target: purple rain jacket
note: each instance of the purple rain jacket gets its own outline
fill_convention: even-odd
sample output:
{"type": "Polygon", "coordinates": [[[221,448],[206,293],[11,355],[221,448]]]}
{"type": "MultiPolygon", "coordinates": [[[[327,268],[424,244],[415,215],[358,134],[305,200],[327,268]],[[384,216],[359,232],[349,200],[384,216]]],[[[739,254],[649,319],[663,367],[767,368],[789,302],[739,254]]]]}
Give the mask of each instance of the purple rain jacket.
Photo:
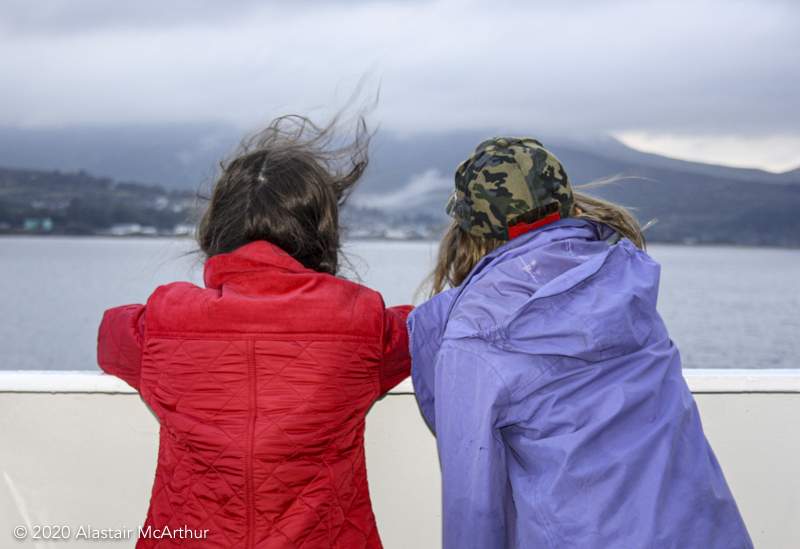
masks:
{"type": "Polygon", "coordinates": [[[437,435],[443,482],[443,545],[445,549],[540,548],[751,548],[752,543],[725,479],[704,434],[695,402],[682,376],[679,354],[656,310],[660,265],[624,238],[611,247],[606,241],[615,235],[606,225],[566,218],[512,240],[482,259],[460,287],[441,293],[412,312],[408,322],[411,342],[413,382],[420,408],[437,435]]]}

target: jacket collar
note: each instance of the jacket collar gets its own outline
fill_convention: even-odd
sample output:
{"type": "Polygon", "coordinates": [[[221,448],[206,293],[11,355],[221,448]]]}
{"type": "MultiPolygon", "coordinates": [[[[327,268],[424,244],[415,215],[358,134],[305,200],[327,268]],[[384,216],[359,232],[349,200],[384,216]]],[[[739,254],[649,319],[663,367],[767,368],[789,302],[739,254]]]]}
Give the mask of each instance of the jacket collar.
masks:
{"type": "Polygon", "coordinates": [[[551,222],[546,225],[521,235],[509,241],[481,259],[460,286],[456,288],[445,317],[445,323],[450,315],[460,296],[469,285],[472,280],[483,273],[498,257],[522,246],[528,246],[534,248],[540,247],[555,239],[563,238],[557,233],[549,233],[554,230],[571,227],[587,230],[592,234],[592,238],[598,240],[608,240],[616,234],[614,230],[607,226],[599,223],[582,219],[570,218],[566,218],[551,222]]]}
{"type": "Polygon", "coordinates": [[[231,253],[212,256],[206,261],[204,271],[204,281],[207,288],[217,289],[232,278],[247,273],[253,273],[268,270],[276,270],[286,272],[316,272],[306,268],[282,249],[266,241],[260,240],[244,245],[231,253]]]}
{"type": "Polygon", "coordinates": [[[408,316],[408,324],[411,334],[410,344],[413,356],[434,355],[441,345],[443,335],[453,310],[464,291],[477,276],[488,271],[498,257],[521,247],[537,248],[565,237],[564,232],[557,229],[572,228],[570,236],[574,236],[576,231],[584,230],[591,239],[600,240],[609,240],[616,232],[604,225],[586,220],[571,218],[565,218],[521,235],[509,241],[481,259],[461,285],[438,294],[416,308],[408,316]]]}

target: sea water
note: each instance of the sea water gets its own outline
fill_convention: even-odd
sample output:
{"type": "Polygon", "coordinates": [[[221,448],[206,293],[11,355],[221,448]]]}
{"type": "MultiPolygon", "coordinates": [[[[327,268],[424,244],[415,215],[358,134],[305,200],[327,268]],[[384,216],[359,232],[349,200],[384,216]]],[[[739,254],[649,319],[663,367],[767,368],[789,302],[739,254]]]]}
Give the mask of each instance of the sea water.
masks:
{"type": "MultiPolygon", "coordinates": [[[[0,370],[96,370],[96,331],[105,309],[129,303],[144,303],[154,287],[181,279],[202,285],[202,262],[191,240],[131,238],[2,237],[0,247],[0,370]]],[[[648,252],[663,265],[658,308],[682,354],[684,368],[800,368],[800,250],[706,246],[651,245],[648,252]]],[[[419,286],[433,264],[437,247],[433,243],[396,241],[353,241],[345,246],[349,264],[345,275],[380,291],[388,306],[422,301],[419,286]]]]}

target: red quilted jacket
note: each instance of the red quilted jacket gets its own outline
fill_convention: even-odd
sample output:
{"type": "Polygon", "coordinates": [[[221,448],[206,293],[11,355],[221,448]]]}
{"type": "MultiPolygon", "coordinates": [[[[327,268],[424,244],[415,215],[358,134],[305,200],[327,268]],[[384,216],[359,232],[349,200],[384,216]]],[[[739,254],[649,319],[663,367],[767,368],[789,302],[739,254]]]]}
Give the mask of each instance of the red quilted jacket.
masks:
{"type": "Polygon", "coordinates": [[[120,377],[137,390],[160,420],[160,450],[149,512],[137,547],[268,548],[381,548],[368,492],[363,439],[366,412],[375,400],[410,374],[406,320],[411,306],[386,309],[380,295],[366,287],[307,269],[272,244],[259,240],[228,254],[211,257],[205,264],[205,289],[180,282],[157,288],[145,306],[133,305],[107,310],[99,330],[98,361],[103,371],[120,377]]]}

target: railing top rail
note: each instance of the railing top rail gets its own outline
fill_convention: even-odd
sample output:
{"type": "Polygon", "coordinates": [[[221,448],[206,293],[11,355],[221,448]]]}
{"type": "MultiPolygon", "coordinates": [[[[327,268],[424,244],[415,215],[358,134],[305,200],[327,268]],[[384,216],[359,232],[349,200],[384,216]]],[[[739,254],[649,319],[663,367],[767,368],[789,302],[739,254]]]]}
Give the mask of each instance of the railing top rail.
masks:
{"type": "MultiPolygon", "coordinates": [[[[800,369],[685,369],[683,373],[692,393],[800,393],[800,369]]],[[[0,370],[0,393],[85,393],[136,394],[135,390],[116,377],[106,375],[98,371],[20,371],[0,370]]],[[[411,379],[407,379],[389,392],[395,394],[414,394],[411,379]]]]}

